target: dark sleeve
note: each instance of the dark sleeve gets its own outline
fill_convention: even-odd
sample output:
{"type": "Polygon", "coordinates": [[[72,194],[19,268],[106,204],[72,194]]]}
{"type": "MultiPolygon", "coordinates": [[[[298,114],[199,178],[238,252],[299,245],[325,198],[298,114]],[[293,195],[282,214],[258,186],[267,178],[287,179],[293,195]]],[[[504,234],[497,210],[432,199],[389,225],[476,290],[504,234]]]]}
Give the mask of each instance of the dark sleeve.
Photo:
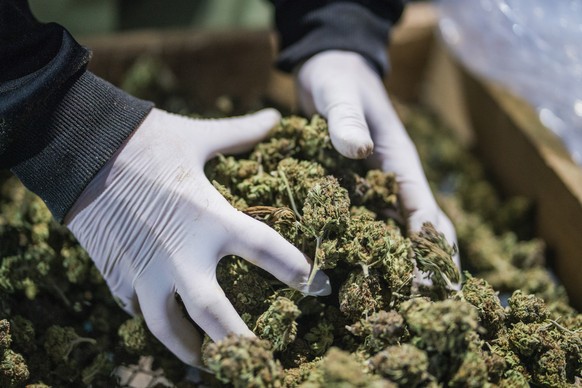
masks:
{"type": "Polygon", "coordinates": [[[57,220],[61,221],[88,183],[143,120],[152,107],[151,103],[135,99],[85,70],[91,53],[78,44],[62,26],[52,23],[47,24],[39,23],[33,16],[26,0],[0,0],[0,168],[10,168],[28,188],[43,199],[57,220]]]}
{"type": "Polygon", "coordinates": [[[366,58],[373,64],[380,75],[384,75],[388,70],[388,60],[386,52],[386,47],[391,26],[395,24],[403,12],[405,0],[272,0],[275,6],[275,20],[280,36],[280,50],[277,65],[281,70],[289,72],[298,64],[319,52],[332,49],[357,52],[366,58]]]}

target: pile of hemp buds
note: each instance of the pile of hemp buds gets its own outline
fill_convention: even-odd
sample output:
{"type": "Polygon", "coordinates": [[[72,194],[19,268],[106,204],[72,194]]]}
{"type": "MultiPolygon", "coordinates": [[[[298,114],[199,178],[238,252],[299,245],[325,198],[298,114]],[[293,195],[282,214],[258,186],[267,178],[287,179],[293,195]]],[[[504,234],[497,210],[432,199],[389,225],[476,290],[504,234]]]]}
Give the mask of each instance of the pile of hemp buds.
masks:
{"type": "MultiPolygon", "coordinates": [[[[546,267],[544,244],[531,230],[534,205],[527,198],[502,196],[495,189],[481,164],[428,112],[393,101],[419,152],[428,178],[440,204],[456,226],[458,247],[451,247],[435,227],[426,223],[420,231],[408,234],[398,199],[398,186],[392,174],[366,168],[366,163],[345,159],[333,149],[323,118],[286,117],[273,129],[269,137],[245,155],[217,157],[205,166],[208,178],[233,207],[270,226],[313,260],[313,274],[318,268],[330,277],[333,293],[316,299],[289,288],[262,270],[238,257],[223,257],[216,274],[230,301],[258,338],[228,337],[217,343],[204,341],[205,385],[245,387],[524,387],[531,386],[562,387],[582,384],[582,316],[570,306],[565,292],[546,267]],[[464,272],[459,273],[451,258],[458,248],[464,272]],[[417,281],[417,269],[425,279],[417,281]]],[[[196,386],[185,378],[186,368],[151,335],[141,317],[129,318],[117,305],[87,254],[64,227],[55,223],[42,201],[29,192],[9,173],[0,170],[0,387],[92,386],[109,387],[123,384],[114,372],[116,367],[139,363],[140,357],[153,356],[153,368],[179,387],[196,386]]],[[[123,86],[134,95],[155,100],[161,108],[184,111],[189,104],[176,94],[170,73],[157,61],[147,58],[137,62],[123,86]]]]}
{"type": "MultiPolygon", "coordinates": [[[[294,386],[317,387],[330,386],[381,387],[453,386],[457,387],[508,386],[565,386],[575,383],[581,372],[582,318],[559,298],[551,305],[533,293],[515,290],[502,305],[497,293],[486,280],[464,273],[460,292],[453,286],[461,280],[452,258],[456,251],[430,223],[425,224],[420,231],[406,235],[404,226],[385,214],[402,214],[397,198],[398,188],[393,174],[366,169],[365,164],[343,158],[333,149],[324,120],[316,116],[309,121],[298,117],[285,117],[267,139],[243,158],[220,156],[207,166],[208,177],[233,207],[267,224],[312,258],[314,270],[320,269],[330,276],[333,291],[330,296],[317,298],[304,295],[287,287],[259,269],[236,257],[222,259],[217,275],[229,299],[258,338],[254,339],[231,336],[217,343],[207,343],[204,348],[204,360],[217,382],[237,386],[294,386]],[[428,281],[415,281],[415,267],[428,281]]],[[[537,241],[522,244],[515,239],[498,248],[494,242],[489,249],[496,258],[481,261],[482,269],[504,260],[505,277],[520,269],[511,260],[538,261],[544,246],[537,241]],[[510,248],[509,255],[496,253],[510,248]]],[[[455,214],[453,219],[461,224],[460,241],[465,247],[467,235],[483,233],[451,198],[442,198],[446,209],[455,214]]],[[[520,207],[510,203],[507,213],[520,207]]]]}

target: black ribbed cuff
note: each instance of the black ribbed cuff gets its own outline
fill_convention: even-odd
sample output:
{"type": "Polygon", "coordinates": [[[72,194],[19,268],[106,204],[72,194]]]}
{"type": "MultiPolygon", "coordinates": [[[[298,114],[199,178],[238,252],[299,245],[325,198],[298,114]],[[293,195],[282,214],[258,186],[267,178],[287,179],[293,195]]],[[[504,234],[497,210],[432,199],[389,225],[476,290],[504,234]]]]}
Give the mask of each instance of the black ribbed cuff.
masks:
{"type": "MultiPolygon", "coordinates": [[[[342,1],[327,3],[321,6],[316,6],[317,1],[313,0],[313,3],[295,2],[290,1],[284,2],[277,8],[276,21],[281,37],[281,49],[277,63],[277,68],[290,73],[300,63],[320,52],[328,50],[340,50],[356,52],[365,57],[374,67],[377,72],[382,76],[388,71],[389,65],[386,51],[389,32],[393,22],[397,21],[402,11],[402,7],[394,9],[388,7],[382,12],[375,12],[373,8],[369,8],[358,2],[342,1]]],[[[389,4],[391,2],[377,2],[379,8],[383,3],[389,4]]]]}
{"type": "Polygon", "coordinates": [[[101,168],[112,156],[129,136],[141,123],[152,108],[153,104],[133,97],[100,78],[87,71],[78,78],[57,106],[46,123],[49,140],[46,146],[32,157],[12,168],[13,173],[22,181],[25,186],[43,199],[57,221],[61,222],[87,185],[101,168]]]}

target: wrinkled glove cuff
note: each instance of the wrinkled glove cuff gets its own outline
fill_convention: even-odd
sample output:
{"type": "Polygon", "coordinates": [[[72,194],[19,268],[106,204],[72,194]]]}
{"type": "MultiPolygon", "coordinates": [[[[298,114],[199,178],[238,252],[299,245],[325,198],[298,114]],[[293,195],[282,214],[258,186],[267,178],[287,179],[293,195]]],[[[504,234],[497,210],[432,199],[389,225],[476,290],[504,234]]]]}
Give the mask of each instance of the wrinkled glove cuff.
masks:
{"type": "Polygon", "coordinates": [[[350,1],[324,2],[316,0],[310,0],[307,7],[305,2],[286,1],[276,7],[276,22],[281,37],[280,52],[277,63],[277,68],[290,73],[295,66],[320,52],[328,50],[342,50],[356,52],[363,56],[371,63],[381,77],[388,72],[389,64],[386,51],[389,32],[391,27],[398,19],[402,13],[403,7],[400,2],[379,1],[371,2],[375,6],[365,6],[362,1],[350,1]]]}
{"type": "Polygon", "coordinates": [[[25,186],[43,199],[57,221],[62,222],[67,213],[85,188],[101,168],[112,156],[128,137],[139,125],[153,107],[152,103],[136,99],[100,78],[86,71],[75,81],[46,122],[46,131],[48,139],[46,146],[33,156],[13,167],[12,171],[22,182],[25,186]]]}

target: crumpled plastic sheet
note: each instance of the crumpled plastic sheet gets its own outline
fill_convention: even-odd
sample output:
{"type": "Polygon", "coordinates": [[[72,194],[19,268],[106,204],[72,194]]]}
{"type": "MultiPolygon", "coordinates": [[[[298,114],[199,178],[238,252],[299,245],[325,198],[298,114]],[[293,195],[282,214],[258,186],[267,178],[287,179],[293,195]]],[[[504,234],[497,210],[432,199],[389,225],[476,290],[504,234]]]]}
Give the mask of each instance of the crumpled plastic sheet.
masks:
{"type": "Polygon", "coordinates": [[[438,6],[440,15],[439,24],[440,35],[464,65],[477,74],[502,84],[536,108],[541,122],[560,138],[576,162],[582,166],[582,1],[578,0],[438,0],[438,6]]]}

